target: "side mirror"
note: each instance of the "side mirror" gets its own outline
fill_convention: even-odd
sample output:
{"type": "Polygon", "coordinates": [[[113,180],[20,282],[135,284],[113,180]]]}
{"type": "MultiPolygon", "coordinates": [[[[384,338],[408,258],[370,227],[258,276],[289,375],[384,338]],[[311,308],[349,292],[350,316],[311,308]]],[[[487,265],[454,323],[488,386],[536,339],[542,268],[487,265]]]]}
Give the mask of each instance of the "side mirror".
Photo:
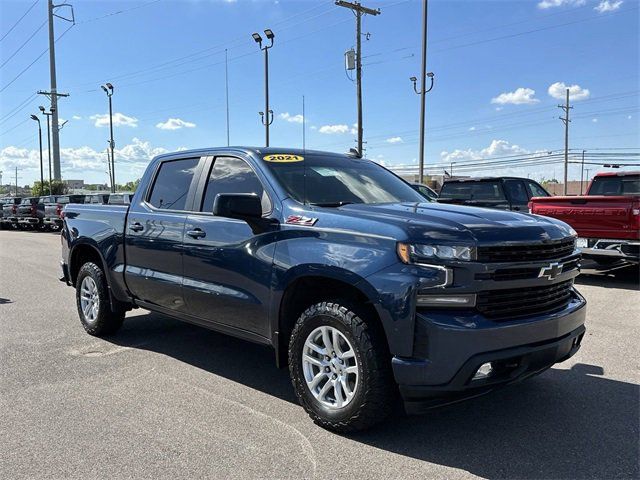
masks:
{"type": "Polygon", "coordinates": [[[261,202],[258,196],[251,194],[218,194],[214,200],[213,214],[218,216],[243,220],[254,219],[262,218],[262,209],[261,202]]]}
{"type": "Polygon", "coordinates": [[[260,197],[253,194],[218,194],[214,202],[213,214],[217,216],[244,220],[250,227],[254,234],[259,234],[267,231],[277,226],[278,222],[272,219],[262,217],[262,207],[260,197]]]}

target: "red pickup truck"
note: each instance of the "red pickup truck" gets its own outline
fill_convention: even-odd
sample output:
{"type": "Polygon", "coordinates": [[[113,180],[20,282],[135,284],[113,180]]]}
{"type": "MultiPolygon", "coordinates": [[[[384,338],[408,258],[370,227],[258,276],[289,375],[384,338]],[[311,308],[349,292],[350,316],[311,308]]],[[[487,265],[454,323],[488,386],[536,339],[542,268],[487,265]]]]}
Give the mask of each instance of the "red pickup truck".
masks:
{"type": "Polygon", "coordinates": [[[577,246],[582,250],[584,257],[590,258],[603,265],[613,263],[619,260],[640,261],[640,172],[621,172],[617,173],[600,173],[593,178],[585,196],[533,197],[528,205],[531,213],[557,218],[571,225],[579,235],[577,246]]]}

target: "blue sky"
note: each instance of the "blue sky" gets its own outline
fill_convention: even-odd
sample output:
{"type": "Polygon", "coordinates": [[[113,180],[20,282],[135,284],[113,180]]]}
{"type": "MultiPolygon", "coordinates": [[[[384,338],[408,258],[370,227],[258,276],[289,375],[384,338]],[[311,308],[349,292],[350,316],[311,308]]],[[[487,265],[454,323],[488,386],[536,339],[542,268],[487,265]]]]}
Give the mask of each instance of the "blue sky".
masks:
{"type": "MultiPolygon", "coordinates": [[[[114,104],[117,175],[119,183],[139,177],[150,157],[164,151],[226,144],[224,54],[228,51],[232,145],[263,145],[264,131],[257,112],[263,109],[263,58],[250,34],[271,27],[277,36],[270,52],[270,102],[276,117],[271,130],[271,145],[299,147],[302,141],[302,95],[306,100],[307,147],[343,152],[354,146],[355,84],[345,76],[343,55],[355,42],[353,14],[327,0],[271,0],[97,1],[75,0],[76,24],[56,44],[59,91],[72,94],[59,102],[60,117],[68,121],[60,135],[63,177],[106,182],[107,102],[99,84],[110,81],[115,85],[114,104]]],[[[563,148],[563,127],[557,105],[565,87],[571,87],[573,105],[570,144],[573,149],[639,148],[639,2],[630,0],[430,1],[428,70],[435,72],[435,88],[427,95],[427,133],[426,164],[440,166],[472,159],[489,158],[563,148]]],[[[388,165],[412,165],[417,158],[419,102],[408,79],[420,70],[421,1],[392,0],[365,4],[381,10],[381,15],[364,19],[364,31],[372,34],[363,44],[364,82],[364,130],[368,157],[388,165]]],[[[36,124],[27,118],[47,99],[32,96],[36,90],[49,88],[47,54],[16,78],[47,46],[46,12],[46,0],[41,0],[0,43],[0,141],[0,170],[4,171],[3,184],[17,164],[22,185],[39,177],[36,124]]],[[[481,174],[512,173],[535,178],[561,176],[561,164],[464,172],[481,174]]],[[[34,2],[3,0],[0,4],[0,38],[34,2]]],[[[56,37],[69,28],[66,22],[57,20],[56,37]]],[[[573,166],[569,177],[579,178],[579,169],[573,166]]]]}

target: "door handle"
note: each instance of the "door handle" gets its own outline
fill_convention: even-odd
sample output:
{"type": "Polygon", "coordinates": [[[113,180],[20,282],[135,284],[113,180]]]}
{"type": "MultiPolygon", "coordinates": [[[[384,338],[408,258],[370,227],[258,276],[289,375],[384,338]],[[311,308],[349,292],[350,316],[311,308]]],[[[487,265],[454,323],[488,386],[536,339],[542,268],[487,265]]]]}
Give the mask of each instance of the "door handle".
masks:
{"type": "Polygon", "coordinates": [[[195,229],[187,231],[187,235],[195,239],[202,238],[206,237],[206,232],[199,228],[195,228],[195,229]]]}
{"type": "Polygon", "coordinates": [[[136,222],[129,225],[129,229],[133,231],[138,232],[142,231],[145,228],[138,222],[136,222]]]}

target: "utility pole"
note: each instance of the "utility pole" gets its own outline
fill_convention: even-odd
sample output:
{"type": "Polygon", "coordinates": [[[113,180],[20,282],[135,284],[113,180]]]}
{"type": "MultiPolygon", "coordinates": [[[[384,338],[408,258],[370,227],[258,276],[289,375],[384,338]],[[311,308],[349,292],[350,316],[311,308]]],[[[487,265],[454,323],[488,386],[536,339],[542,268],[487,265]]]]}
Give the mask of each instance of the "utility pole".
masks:
{"type": "Polygon", "coordinates": [[[273,47],[275,35],[271,29],[264,29],[265,36],[270,40],[270,45],[262,45],[262,37],[257,33],[253,33],[252,36],[255,42],[259,44],[260,49],[264,51],[265,55],[264,54],[265,86],[265,108],[264,112],[259,112],[262,122],[265,127],[265,146],[268,147],[270,143],[269,138],[269,127],[274,121],[273,112],[269,107],[269,88],[268,53],[269,49],[273,47]]]}
{"type": "Polygon", "coordinates": [[[362,34],[361,29],[362,16],[366,14],[376,16],[381,13],[379,9],[372,9],[364,7],[358,2],[350,2],[342,0],[336,0],[335,3],[338,6],[350,9],[356,17],[356,65],[357,111],[357,144],[358,154],[361,158],[363,154],[363,124],[362,101],[362,59],[361,38],[362,34]]]}
{"type": "Polygon", "coordinates": [[[567,193],[568,173],[568,161],[569,139],[569,124],[571,120],[569,118],[569,111],[573,108],[569,104],[569,90],[567,87],[566,92],[566,101],[565,105],[558,105],[558,108],[561,108],[565,113],[565,117],[558,117],[563,121],[565,128],[565,142],[564,165],[564,186],[563,193],[566,197],[567,193]]]}
{"type": "Polygon", "coordinates": [[[15,195],[17,198],[18,194],[18,168],[16,165],[15,170],[15,195]]]}
{"type": "Polygon", "coordinates": [[[228,52],[225,48],[225,80],[226,102],[226,126],[227,142],[227,146],[230,146],[230,134],[229,111],[229,95],[228,72],[228,52]]]}
{"type": "Polygon", "coordinates": [[[54,17],[56,17],[75,24],[74,14],[72,6],[64,3],[59,5],[54,5],[52,0],[48,0],[49,49],[50,71],[50,92],[48,93],[51,101],[50,110],[52,113],[52,137],[54,176],[55,180],[61,180],[60,148],[59,143],[59,124],[57,101],[59,96],[68,96],[68,94],[57,94],[57,88],[55,54],[54,17]],[[55,9],[61,7],[71,7],[71,20],[56,14],[55,9]]]}
{"type": "Polygon", "coordinates": [[[53,194],[52,193],[52,160],[51,141],[50,122],[49,117],[52,116],[52,112],[46,112],[44,106],[39,106],[39,110],[46,116],[47,120],[47,135],[48,155],[49,177],[49,195],[53,194]]]}
{"type": "Polygon", "coordinates": [[[431,72],[427,73],[426,69],[427,41],[427,26],[428,4],[428,0],[423,0],[423,18],[422,41],[422,53],[421,76],[421,87],[418,92],[416,85],[416,77],[409,78],[413,83],[413,87],[415,92],[420,95],[420,102],[421,106],[420,113],[419,170],[419,183],[423,184],[424,178],[424,158],[425,136],[425,106],[426,94],[433,88],[434,80],[434,74],[431,72]],[[426,90],[426,77],[429,77],[431,82],[430,87],[426,90]]]}

